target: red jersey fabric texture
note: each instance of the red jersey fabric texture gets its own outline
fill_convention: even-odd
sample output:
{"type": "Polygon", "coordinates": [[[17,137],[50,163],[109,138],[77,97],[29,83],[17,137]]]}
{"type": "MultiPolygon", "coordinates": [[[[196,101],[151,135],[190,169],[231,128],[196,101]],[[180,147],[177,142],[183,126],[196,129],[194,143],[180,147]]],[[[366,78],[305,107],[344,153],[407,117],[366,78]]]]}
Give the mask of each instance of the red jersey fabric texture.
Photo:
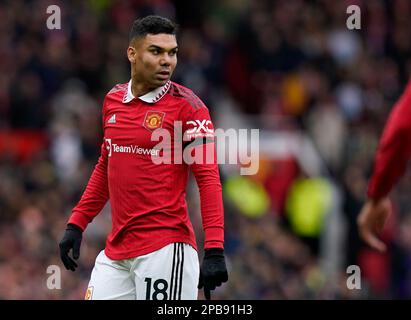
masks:
{"type": "Polygon", "coordinates": [[[410,81],[401,97],[395,105],[392,110],[386,124],[376,153],[373,173],[368,186],[368,197],[374,199],[379,199],[387,195],[405,171],[409,159],[411,155],[411,81],[410,81]]]}
{"type": "MultiPolygon", "coordinates": [[[[217,162],[201,164],[197,163],[189,165],[185,163],[154,163],[152,157],[163,155],[167,151],[155,149],[159,141],[152,141],[152,133],[159,128],[167,130],[173,142],[176,138],[175,121],[181,121],[183,132],[192,132],[209,136],[213,129],[208,109],[198,97],[189,89],[170,81],[165,85],[141,97],[134,97],[131,92],[131,79],[129,83],[116,85],[105,97],[103,105],[103,117],[104,139],[101,148],[101,154],[79,203],[74,208],[68,223],[77,224],[83,231],[109,200],[111,205],[112,229],[107,238],[105,252],[108,257],[114,260],[128,259],[155,251],[172,242],[188,243],[197,249],[196,239],[187,209],[186,190],[190,169],[193,173],[200,191],[201,212],[205,239],[204,248],[224,248],[224,222],[222,190],[217,162]]],[[[174,155],[174,143],[170,143],[169,150],[174,155]]],[[[197,148],[205,148],[206,144],[200,144],[197,148]]],[[[213,138],[211,144],[215,148],[213,138]]]]}

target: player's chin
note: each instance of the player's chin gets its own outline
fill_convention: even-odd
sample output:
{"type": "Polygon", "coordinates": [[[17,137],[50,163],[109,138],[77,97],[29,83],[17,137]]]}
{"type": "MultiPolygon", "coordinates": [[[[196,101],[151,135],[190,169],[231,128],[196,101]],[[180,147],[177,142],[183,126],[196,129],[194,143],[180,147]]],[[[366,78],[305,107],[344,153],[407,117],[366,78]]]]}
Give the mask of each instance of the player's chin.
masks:
{"type": "Polygon", "coordinates": [[[156,79],[154,80],[154,84],[157,88],[158,87],[165,85],[168,82],[169,78],[165,80],[163,79],[156,79]]]}

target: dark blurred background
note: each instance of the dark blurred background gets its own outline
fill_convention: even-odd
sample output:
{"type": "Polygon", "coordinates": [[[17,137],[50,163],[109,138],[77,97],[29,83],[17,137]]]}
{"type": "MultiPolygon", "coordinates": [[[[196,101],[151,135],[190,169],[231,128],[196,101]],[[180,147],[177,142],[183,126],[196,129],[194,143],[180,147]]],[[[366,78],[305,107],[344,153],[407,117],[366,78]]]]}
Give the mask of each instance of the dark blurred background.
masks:
{"type": "MultiPolygon", "coordinates": [[[[128,82],[130,74],[126,53],[129,30],[134,19],[150,14],[161,14],[174,20],[180,25],[179,44],[179,62],[173,80],[191,88],[209,106],[216,128],[260,128],[259,172],[254,176],[240,176],[238,166],[220,165],[224,191],[227,262],[230,274],[229,282],[215,291],[215,299],[411,299],[411,170],[406,174],[392,194],[395,209],[383,234],[390,250],[384,255],[368,249],[358,238],[355,219],[364,201],[375,149],[388,113],[404,88],[411,71],[411,2],[406,0],[317,0],[220,0],[198,1],[145,0],[4,1],[0,1],[0,299],[83,299],[95,258],[102,248],[111,225],[109,204],[89,226],[83,239],[79,269],[74,273],[65,270],[58,256],[58,245],[72,208],[79,200],[98,157],[101,140],[101,107],[104,96],[115,84],[128,82]],[[46,26],[48,5],[59,5],[62,15],[61,30],[49,30],[46,26]],[[353,3],[361,8],[361,30],[348,30],[346,8],[353,3]],[[350,264],[361,267],[361,290],[347,289],[347,268],[350,264]],[[51,290],[46,287],[49,265],[61,266],[61,290],[51,290]]],[[[203,241],[198,192],[195,182],[191,178],[187,198],[200,249],[203,241]]]]}

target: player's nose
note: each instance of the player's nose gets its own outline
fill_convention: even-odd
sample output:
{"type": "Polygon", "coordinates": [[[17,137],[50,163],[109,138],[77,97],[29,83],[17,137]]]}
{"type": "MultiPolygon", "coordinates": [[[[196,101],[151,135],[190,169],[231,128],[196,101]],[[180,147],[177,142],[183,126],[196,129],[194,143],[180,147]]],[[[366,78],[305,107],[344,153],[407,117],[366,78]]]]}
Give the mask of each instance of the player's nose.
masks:
{"type": "Polygon", "coordinates": [[[171,56],[170,58],[168,54],[163,55],[160,59],[160,61],[159,61],[161,66],[167,66],[171,65],[171,56]]]}

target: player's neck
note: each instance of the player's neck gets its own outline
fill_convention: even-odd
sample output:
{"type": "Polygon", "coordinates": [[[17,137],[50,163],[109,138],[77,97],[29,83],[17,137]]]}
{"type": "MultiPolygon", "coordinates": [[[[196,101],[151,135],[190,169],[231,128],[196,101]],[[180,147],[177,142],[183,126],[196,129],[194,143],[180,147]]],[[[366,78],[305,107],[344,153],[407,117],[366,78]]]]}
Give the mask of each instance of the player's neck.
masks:
{"type": "Polygon", "coordinates": [[[131,90],[134,97],[138,97],[144,95],[149,92],[155,89],[155,88],[149,86],[145,83],[143,83],[139,82],[134,79],[133,78],[132,83],[131,90]]]}

